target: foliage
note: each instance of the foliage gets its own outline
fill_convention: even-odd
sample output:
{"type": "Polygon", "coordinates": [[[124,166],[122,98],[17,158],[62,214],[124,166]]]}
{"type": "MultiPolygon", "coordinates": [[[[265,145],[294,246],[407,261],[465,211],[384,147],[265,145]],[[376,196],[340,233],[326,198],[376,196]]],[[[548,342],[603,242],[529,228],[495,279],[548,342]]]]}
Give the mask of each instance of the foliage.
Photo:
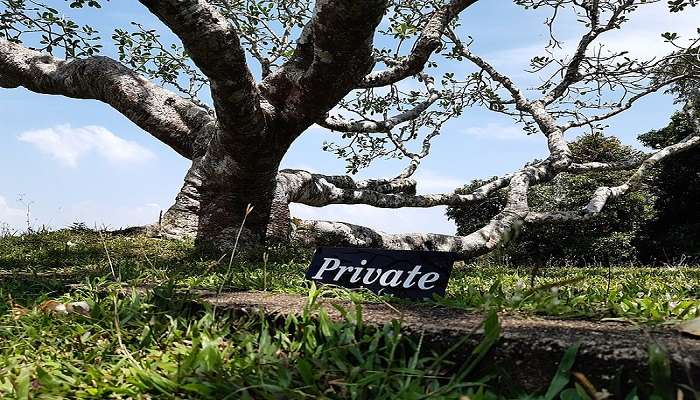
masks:
{"type": "MultiPolygon", "coordinates": [[[[12,41],[20,43],[30,37],[30,41],[34,44],[32,48],[53,54],[56,50],[67,59],[80,58],[94,55],[100,52],[103,46],[98,32],[89,25],[80,25],[66,16],[58,9],[33,0],[1,0],[0,5],[0,38],[6,38],[12,41]]],[[[100,4],[93,0],[70,1],[70,8],[81,8],[85,6],[99,8],[100,4]]]]}
{"type": "MultiPolygon", "coordinates": [[[[589,221],[557,221],[523,227],[516,238],[496,255],[521,264],[539,264],[553,261],[583,264],[596,262],[615,263],[636,260],[637,252],[633,242],[643,223],[650,215],[653,198],[646,190],[617,199],[606,207],[600,215],[589,221]]],[[[585,206],[596,189],[601,186],[613,186],[621,183],[631,175],[626,171],[597,171],[577,175],[562,174],[549,183],[535,187],[529,193],[529,205],[535,211],[575,211],[585,206]]],[[[581,136],[569,145],[576,162],[613,162],[627,160],[642,156],[638,152],[623,144],[616,137],[607,137],[600,133],[592,133],[581,136]]],[[[495,196],[477,204],[460,207],[448,207],[447,216],[456,222],[460,236],[468,234],[480,228],[505,207],[507,192],[501,191],[495,196]]],[[[461,191],[467,193],[486,182],[477,180],[468,185],[461,191]]]]}
{"type": "Polygon", "coordinates": [[[133,31],[116,28],[113,34],[112,38],[116,45],[120,61],[125,63],[134,70],[149,78],[157,81],[164,85],[169,85],[175,88],[187,98],[203,107],[208,108],[206,104],[202,103],[198,98],[200,91],[209,85],[209,81],[193,64],[181,45],[173,43],[165,44],[157,31],[152,29],[146,29],[143,25],[132,22],[133,31]]]}
{"type": "Polygon", "coordinates": [[[519,268],[480,263],[468,265],[454,272],[445,297],[438,302],[455,307],[474,309],[488,309],[494,307],[505,310],[515,310],[519,312],[562,317],[612,318],[643,323],[662,323],[682,319],[690,319],[700,315],[700,293],[697,288],[700,272],[696,267],[636,267],[632,266],[608,267],[565,267],[519,268]]]}
{"type": "MultiPolygon", "coordinates": [[[[159,94],[157,105],[141,101],[137,93],[109,97],[89,83],[75,94],[74,85],[85,81],[66,75],[60,82],[32,87],[28,82],[46,83],[44,69],[24,68],[31,76],[11,71],[3,77],[3,87],[25,86],[32,91],[104,100],[194,163],[192,175],[208,169],[210,158],[195,157],[219,145],[205,138],[233,134],[237,125],[250,126],[264,137],[280,128],[288,139],[271,141],[269,148],[286,147],[313,123],[342,133],[342,143],[326,144],[324,148],[347,160],[349,173],[355,173],[380,158],[406,158],[410,163],[397,177],[411,177],[447,121],[462,114],[466,106],[479,105],[512,117],[529,134],[539,132],[548,137],[551,157],[539,165],[548,172],[528,179],[533,183],[549,179],[570,161],[566,144],[560,137],[567,130],[588,126],[593,130],[605,129],[603,121],[629,108],[640,98],[691,77],[685,73],[693,67],[677,61],[696,58],[698,38],[688,46],[680,45],[678,34],[667,32],[661,36],[678,50],[668,56],[644,60],[629,56],[626,50],[588,52],[589,44],[605,45],[598,35],[621,28],[643,2],[548,0],[516,0],[524,9],[548,8],[551,14],[544,22],[550,33],[543,54],[532,59],[530,72],[547,77],[535,89],[543,97],[529,100],[512,80],[471,51],[476,40],[470,36],[460,40],[458,15],[473,2],[445,3],[439,0],[373,2],[377,20],[365,19],[366,8],[350,2],[344,5],[315,2],[295,0],[215,0],[200,4],[202,12],[185,13],[199,18],[183,17],[177,5],[158,7],[153,2],[146,6],[187,45],[187,51],[170,35],[137,23],[111,34],[120,61],[141,75],[178,90],[197,105],[208,108],[198,97],[212,79],[217,112],[204,112],[200,108],[169,96],[165,104],[176,113],[162,113],[159,94]],[[585,29],[573,54],[560,57],[553,53],[562,44],[556,37],[555,20],[572,11],[585,29]],[[313,91],[324,92],[324,82],[338,71],[353,72],[332,81],[340,84],[324,99],[313,91]],[[348,14],[369,23],[324,23],[325,16],[348,14]],[[247,58],[258,60],[262,81],[249,75],[247,58]],[[469,61],[470,67],[452,73],[436,66],[454,66],[454,61],[469,61]],[[159,130],[171,121],[151,122],[163,114],[166,120],[181,120],[176,129],[159,130]],[[341,35],[340,25],[362,27],[358,34],[341,35]],[[379,72],[373,64],[394,68],[394,73],[379,72]],[[227,64],[214,66],[219,51],[227,64]],[[405,81],[408,76],[418,81],[418,89],[405,81]],[[195,55],[196,64],[210,76],[206,78],[189,57],[195,55]],[[352,58],[337,57],[331,47],[352,58]],[[237,121],[255,117],[255,125],[237,121]],[[320,68],[330,62],[348,65],[320,68]],[[225,96],[224,91],[235,91],[240,96],[225,96]],[[292,113],[300,117],[298,125],[292,121],[292,113]],[[234,113],[247,107],[255,112],[234,113]],[[357,49],[347,53],[345,44],[357,49]],[[666,68],[670,76],[657,73],[666,68]]],[[[607,264],[636,259],[639,222],[647,217],[649,195],[620,199],[599,218],[583,223],[550,223],[543,227],[524,227],[521,238],[503,252],[517,262],[543,262],[550,257],[581,262],[602,260],[607,264]]],[[[92,56],[100,51],[99,34],[90,26],[81,27],[63,14],[66,8],[101,8],[100,0],[71,0],[54,2],[55,8],[34,0],[2,0],[2,36],[49,53],[60,52],[68,59],[92,56]]],[[[533,210],[574,210],[581,207],[594,187],[610,185],[627,177],[625,172],[602,172],[560,177],[530,194],[533,210]]],[[[594,134],[573,145],[576,158],[586,161],[638,157],[613,139],[594,134]]],[[[258,163],[247,162],[250,155],[231,146],[223,152],[253,169],[274,170],[285,150],[271,152],[258,163]]],[[[359,199],[322,199],[323,191],[308,199],[288,193],[287,200],[316,204],[341,203],[376,203],[387,198],[376,193],[359,199]]],[[[236,218],[201,217],[199,229],[201,242],[209,241],[202,232],[224,232],[236,218]]],[[[462,200],[447,196],[443,198],[408,198],[387,206],[429,206],[462,200]]],[[[97,59],[68,64],[34,55],[31,59],[71,70],[71,66],[101,66],[97,59]]],[[[202,173],[203,183],[188,183],[185,190],[221,191],[221,186],[208,184],[212,174],[202,173]]],[[[261,185],[259,194],[238,193],[233,197],[271,198],[273,185],[261,185]]],[[[461,218],[460,225],[471,227],[487,220],[482,213],[461,218]]],[[[257,174],[238,169],[217,170],[214,175],[226,174],[232,179],[257,174]]],[[[673,1],[668,6],[672,12],[696,5],[694,1],[673,1]]],[[[257,219],[251,237],[263,238],[264,218],[257,219]]],[[[504,205],[497,197],[487,209],[498,212],[504,205]]],[[[119,66],[119,77],[137,78],[119,66]]],[[[9,53],[25,54],[6,42],[9,53]]],[[[485,248],[484,241],[464,252],[485,248]]],[[[151,86],[145,92],[163,93],[151,86]]],[[[213,209],[231,216],[224,208],[213,209]]]]}
{"type": "MultiPolygon", "coordinates": [[[[654,218],[647,222],[644,228],[644,237],[640,239],[643,259],[651,261],[658,260],[665,261],[679,259],[688,256],[696,260],[700,259],[700,209],[697,202],[700,197],[700,150],[691,150],[663,164],[656,172],[652,189],[656,199],[653,205],[654,211],[654,218]]],[[[656,149],[675,143],[689,135],[693,129],[692,123],[686,114],[680,112],[673,115],[668,126],[659,130],[653,130],[639,136],[640,141],[647,146],[656,149]]]]}

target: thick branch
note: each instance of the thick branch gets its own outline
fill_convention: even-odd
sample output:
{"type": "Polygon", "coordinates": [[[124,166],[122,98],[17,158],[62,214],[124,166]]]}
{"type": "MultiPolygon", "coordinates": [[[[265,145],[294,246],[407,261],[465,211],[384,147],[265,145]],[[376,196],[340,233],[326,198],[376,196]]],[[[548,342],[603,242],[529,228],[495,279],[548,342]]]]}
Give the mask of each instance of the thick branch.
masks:
{"type": "Polygon", "coordinates": [[[640,166],[643,161],[643,158],[634,158],[622,161],[605,163],[601,162],[572,163],[566,170],[566,172],[577,174],[596,171],[612,171],[629,170],[640,166]]]}
{"type": "Polygon", "coordinates": [[[547,110],[545,102],[541,100],[536,100],[532,101],[528,100],[520,88],[506,75],[498,71],[495,67],[485,60],[474,54],[462,43],[454,32],[449,31],[448,34],[455,45],[455,51],[465,58],[469,60],[488,74],[490,78],[501,85],[509,92],[518,111],[529,114],[539,127],[541,131],[547,138],[550,155],[551,167],[558,171],[560,171],[568,167],[572,161],[572,154],[566,141],[563,136],[564,130],[559,127],[556,120],[552,114],[547,110]]]}
{"type": "Polygon", "coordinates": [[[181,39],[186,50],[194,62],[210,80],[212,95],[218,119],[224,131],[245,135],[256,135],[262,133],[265,121],[260,102],[260,98],[255,81],[246,63],[245,52],[242,48],[238,37],[231,24],[212,6],[204,0],[139,0],[143,4],[175,33],[181,39]]]}
{"type": "Polygon", "coordinates": [[[207,112],[188,101],[152,83],[116,61],[106,57],[94,57],[66,62],[24,47],[0,38],[0,87],[11,88],[20,86],[37,93],[60,95],[74,98],[99,100],[108,104],[123,114],[136,124],[185,157],[191,159],[196,151],[196,142],[200,139],[196,135],[210,127],[213,129],[214,121],[207,112]]]}
{"type": "MultiPolygon", "coordinates": [[[[695,132],[680,142],[663,148],[641,162],[634,160],[617,163],[595,163],[571,164],[566,171],[578,173],[596,170],[627,169],[639,164],[637,171],[623,184],[613,187],[601,187],[596,190],[586,207],[577,212],[533,212],[528,209],[528,191],[531,186],[549,181],[559,172],[547,163],[542,163],[526,167],[512,175],[508,182],[508,194],[506,207],[485,226],[472,234],[465,236],[455,236],[431,234],[388,234],[363,227],[340,222],[312,221],[295,222],[294,237],[306,243],[319,244],[339,244],[364,247],[376,247],[393,249],[450,251],[459,253],[461,258],[467,259],[486,253],[507,242],[524,223],[541,223],[545,221],[555,221],[591,218],[601,212],[609,200],[619,197],[639,187],[643,179],[656,166],[664,160],[674,155],[700,146],[700,119],[695,115],[693,106],[689,103],[685,110],[693,117],[695,132]]],[[[316,186],[333,196],[343,196],[349,193],[331,189],[322,182],[315,182],[316,186]]],[[[503,187],[502,177],[500,181],[490,183],[490,192],[483,187],[478,190],[490,193],[503,187]]],[[[426,200],[424,196],[412,196],[418,202],[426,200]]],[[[308,190],[303,196],[310,195],[308,190]]],[[[373,198],[381,198],[375,194],[373,198]]]]}
{"type": "Polygon", "coordinates": [[[420,152],[418,153],[409,152],[405,147],[401,141],[395,139],[393,135],[389,134],[389,137],[396,146],[396,147],[400,149],[404,155],[410,159],[409,165],[397,176],[397,179],[407,178],[413,175],[420,164],[421,160],[428,156],[431,146],[431,140],[441,133],[441,126],[438,126],[429,134],[423,139],[423,141],[420,152]]]}
{"type": "Polygon", "coordinates": [[[527,218],[527,222],[555,221],[590,219],[601,212],[609,201],[619,197],[631,191],[637,190],[641,185],[644,177],[648,176],[651,170],[662,161],[675,155],[692,149],[700,145],[700,130],[680,142],[666,147],[656,152],[641,163],[633,175],[624,183],[620,185],[612,187],[600,187],[595,191],[587,205],[579,211],[569,212],[554,212],[530,213],[527,218]]]}
{"type": "Polygon", "coordinates": [[[530,115],[537,124],[542,132],[547,138],[553,168],[557,170],[561,170],[567,167],[571,162],[571,152],[566,141],[563,136],[563,131],[558,125],[551,113],[547,111],[545,103],[541,100],[529,101],[518,86],[507,76],[501,73],[487,61],[472,53],[468,48],[464,46],[454,34],[450,33],[451,38],[454,42],[456,47],[456,51],[465,58],[469,60],[484,71],[495,81],[501,84],[510,94],[513,98],[517,109],[530,115]]]}
{"type": "Polygon", "coordinates": [[[458,253],[462,259],[468,259],[489,252],[512,238],[523,223],[528,213],[527,192],[530,186],[552,178],[546,165],[527,167],[515,174],[510,181],[507,207],[492,219],[486,226],[467,236],[456,236],[433,234],[388,234],[360,226],[339,222],[315,221],[296,221],[293,237],[308,244],[339,244],[362,247],[373,247],[393,249],[450,251],[458,253]]]}
{"type": "Polygon", "coordinates": [[[542,101],[533,101],[522,105],[522,110],[529,113],[547,138],[550,155],[552,162],[552,167],[557,170],[562,170],[567,168],[572,162],[572,153],[564,137],[564,130],[559,127],[556,120],[551,113],[547,111],[546,107],[542,101]]]}
{"type": "Polygon", "coordinates": [[[449,3],[436,10],[425,25],[410,54],[400,62],[385,70],[377,71],[371,73],[364,77],[359,84],[359,88],[365,88],[385,86],[395,83],[415,74],[421,72],[432,54],[441,47],[441,38],[448,25],[465,9],[476,2],[476,0],[451,0],[449,3]]]}
{"type": "Polygon", "coordinates": [[[487,253],[509,241],[524,223],[541,223],[546,221],[586,219],[600,213],[609,200],[621,196],[637,187],[650,169],[666,158],[700,145],[700,136],[693,135],[676,144],[660,150],[643,162],[635,174],[624,184],[614,187],[600,187],[594,194],[588,205],[579,212],[547,212],[543,213],[530,211],[527,202],[527,194],[530,186],[548,181],[554,176],[546,165],[527,167],[515,174],[510,181],[506,207],[484,227],[466,236],[456,236],[433,234],[388,234],[364,227],[340,222],[314,221],[301,221],[295,223],[294,237],[308,244],[339,244],[362,247],[375,247],[392,249],[448,251],[457,252],[463,260],[487,253]]]}
{"type": "Polygon", "coordinates": [[[305,27],[298,41],[294,56],[289,61],[265,78],[260,87],[266,99],[277,108],[280,123],[287,128],[292,136],[297,135],[309,126],[319,120],[355,87],[358,80],[362,78],[373,65],[372,44],[374,33],[386,9],[386,0],[371,0],[359,2],[355,0],[318,0],[315,6],[314,15],[305,27]]]}
{"type": "Polygon", "coordinates": [[[277,178],[277,186],[278,190],[284,193],[288,203],[295,202],[311,193],[321,192],[331,190],[366,191],[382,194],[404,194],[411,195],[416,193],[416,181],[409,179],[396,179],[392,180],[382,179],[373,179],[361,181],[355,181],[352,177],[345,175],[327,175],[315,174],[301,170],[297,170],[286,169],[280,171],[277,178]]]}
{"type": "Polygon", "coordinates": [[[331,204],[364,204],[382,208],[425,207],[432,207],[446,205],[462,205],[483,200],[496,191],[507,186],[510,182],[513,175],[507,175],[486,184],[467,194],[460,194],[456,193],[446,194],[415,195],[415,182],[407,179],[400,179],[389,181],[380,181],[383,185],[351,184],[347,183],[352,181],[350,177],[331,177],[300,171],[285,170],[280,174],[282,181],[278,177],[278,185],[282,185],[288,194],[289,202],[297,203],[319,207],[331,204]],[[404,188],[408,182],[412,182],[413,193],[404,190],[400,191],[393,189],[397,187],[404,188]]]}

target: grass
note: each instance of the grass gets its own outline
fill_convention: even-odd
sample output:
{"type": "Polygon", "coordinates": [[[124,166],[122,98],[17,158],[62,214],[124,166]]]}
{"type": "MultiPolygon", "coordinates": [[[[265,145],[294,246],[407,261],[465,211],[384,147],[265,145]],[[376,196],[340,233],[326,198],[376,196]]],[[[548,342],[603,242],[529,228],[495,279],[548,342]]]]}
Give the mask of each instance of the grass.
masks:
{"type": "Polygon", "coordinates": [[[62,302],[85,301],[90,305],[90,316],[43,313],[38,306],[29,310],[13,305],[0,318],[0,394],[21,398],[30,398],[30,394],[38,398],[154,398],[263,399],[342,398],[372,399],[415,398],[459,398],[464,395],[476,399],[497,398],[498,394],[487,375],[475,376],[475,368],[498,337],[498,325],[495,312],[484,322],[485,339],[460,366],[445,354],[436,355],[422,348],[421,342],[402,335],[400,325],[395,322],[378,329],[362,325],[361,314],[346,313],[342,322],[331,322],[326,312],[315,302],[324,292],[312,287],[308,303],[302,314],[271,322],[261,315],[239,316],[193,307],[191,302],[172,291],[157,290],[147,295],[133,294],[121,297],[116,290],[105,292],[86,285],[83,289],[52,297],[62,302]]]}
{"type": "MultiPolygon", "coordinates": [[[[435,398],[453,398],[485,391],[487,382],[471,378],[473,367],[458,367],[421,351],[421,344],[403,337],[397,324],[378,329],[365,327],[350,315],[342,322],[332,324],[325,313],[317,320],[311,317],[319,310],[312,299],[300,317],[289,317],[273,325],[262,316],[237,317],[208,309],[198,310],[173,301],[175,293],[161,292],[146,296],[134,294],[124,297],[113,294],[97,297],[94,290],[86,289],[64,296],[60,300],[84,300],[91,306],[90,316],[46,314],[36,308],[19,318],[7,313],[0,318],[0,393],[28,399],[30,393],[39,398],[152,398],[264,399],[333,397],[338,398],[419,398],[429,395],[435,398]]],[[[492,321],[486,329],[497,338],[497,325],[492,321]]],[[[486,353],[487,345],[474,354],[473,360],[486,353]]]]}
{"type": "MultiPolygon", "coordinates": [[[[457,266],[445,297],[433,300],[446,306],[489,311],[482,343],[473,349],[466,362],[457,363],[453,353],[437,354],[422,346],[421,338],[403,336],[397,322],[378,329],[363,325],[361,314],[346,313],[343,321],[333,323],[315,301],[320,296],[341,295],[359,304],[365,301],[399,301],[360,293],[316,288],[302,278],[310,255],[306,249],[280,249],[273,251],[263,269],[261,263],[234,261],[229,275],[227,258],[220,262],[200,255],[190,243],[158,240],[141,236],[102,235],[83,229],[0,237],[0,397],[21,398],[292,398],[403,398],[453,398],[476,399],[507,398],[553,399],[557,398],[586,399],[586,391],[570,378],[569,369],[576,350],[569,351],[547,392],[528,394],[508,383],[499,371],[486,369],[480,362],[499,334],[494,310],[578,318],[613,318],[648,324],[668,324],[700,315],[700,268],[688,266],[652,268],[625,266],[610,268],[519,268],[486,264],[457,266]],[[271,321],[261,315],[234,315],[199,306],[173,289],[177,287],[198,287],[216,290],[222,285],[228,289],[264,289],[310,296],[303,314],[271,321]],[[44,313],[38,305],[50,298],[60,301],[86,301],[91,309],[89,316],[44,313]],[[154,293],[119,295],[111,271],[125,283],[156,285],[154,293]],[[82,289],[67,290],[65,282],[84,282],[82,289]]],[[[665,382],[663,353],[651,352],[657,381],[665,382]]],[[[653,389],[649,386],[638,389],[649,395],[653,389]]]]}
{"type": "MultiPolygon", "coordinates": [[[[303,278],[311,253],[307,250],[286,248],[272,252],[264,269],[261,254],[258,262],[234,260],[231,270],[227,275],[229,259],[215,260],[198,254],[191,243],[160,240],[141,236],[100,235],[90,230],[65,230],[0,238],[0,272],[19,284],[44,285],[43,290],[60,290],[59,278],[80,282],[87,278],[110,278],[113,268],[122,280],[134,284],[173,284],[177,286],[217,290],[223,285],[229,290],[264,290],[303,294],[308,293],[309,283],[303,278]]],[[[455,266],[445,297],[434,301],[452,307],[480,310],[500,309],[551,316],[600,319],[611,318],[649,324],[671,323],[700,316],[700,266],[641,267],[637,266],[521,268],[486,263],[455,266]]],[[[24,303],[33,301],[31,292],[16,294],[24,303]]],[[[377,301],[376,296],[364,294],[364,301],[377,301]]]]}

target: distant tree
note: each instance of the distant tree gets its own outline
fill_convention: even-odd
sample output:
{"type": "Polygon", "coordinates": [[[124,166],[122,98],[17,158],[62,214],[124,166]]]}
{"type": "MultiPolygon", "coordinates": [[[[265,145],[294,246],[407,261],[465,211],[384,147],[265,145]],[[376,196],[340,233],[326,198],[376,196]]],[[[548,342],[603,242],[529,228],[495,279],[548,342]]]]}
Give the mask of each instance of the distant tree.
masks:
{"type": "MultiPolygon", "coordinates": [[[[102,0],[0,0],[0,88],[24,88],[37,93],[103,101],[192,163],[173,205],[163,216],[160,233],[168,237],[196,236],[198,243],[229,250],[243,224],[241,240],[249,245],[293,238],[316,244],[326,243],[404,249],[431,249],[457,251],[464,259],[488,252],[508,241],[523,224],[541,224],[554,220],[589,219],[602,211],[607,204],[637,190],[653,165],[700,144],[700,132],[662,149],[646,159],[605,162],[575,158],[565,133],[581,128],[604,130],[603,121],[628,110],[641,98],[672,85],[698,78],[693,51],[698,41],[686,43],[670,32],[665,39],[680,46],[674,53],[647,59],[632,57],[627,51],[605,47],[605,34],[624,28],[637,10],[657,2],[646,0],[514,0],[525,9],[548,10],[545,26],[550,39],[540,55],[530,60],[530,69],[541,78],[541,84],[528,92],[474,51],[467,27],[460,28],[459,16],[477,0],[142,0],[138,1],[179,39],[171,42],[154,28],[137,24],[115,29],[111,36],[115,57],[99,56],[105,45],[95,28],[75,22],[67,15],[84,7],[101,8],[102,0]],[[416,195],[416,183],[411,177],[430,151],[432,142],[449,129],[445,125],[473,105],[515,118],[524,133],[544,135],[549,155],[464,194],[416,195]],[[506,207],[472,232],[459,236],[428,234],[388,234],[342,222],[290,220],[290,202],[320,207],[332,204],[365,204],[384,208],[463,206],[481,201],[507,189],[506,207]],[[407,159],[407,166],[393,177],[356,182],[351,176],[331,176],[278,168],[289,147],[315,123],[337,134],[339,140],[324,147],[347,161],[350,174],[381,158],[407,159]],[[529,190],[564,173],[575,174],[608,170],[634,170],[622,185],[597,187],[584,209],[533,211],[528,204],[529,190]],[[563,47],[554,32],[562,17],[567,25],[576,19],[580,32],[569,55],[558,54],[563,47]],[[448,69],[460,63],[459,67],[435,77],[438,64],[448,69]],[[655,73],[673,65],[673,74],[655,73]]],[[[695,1],[673,0],[670,11],[680,11],[695,1]]]]}
{"type": "MultiPolygon", "coordinates": [[[[521,264],[540,264],[552,261],[559,263],[619,262],[636,259],[637,251],[633,243],[646,219],[650,218],[651,206],[653,198],[648,190],[644,187],[634,193],[611,201],[598,216],[588,219],[553,219],[537,224],[525,224],[513,239],[497,253],[497,257],[506,257],[513,262],[521,264]]],[[[595,170],[576,174],[563,173],[547,183],[534,187],[527,198],[533,212],[551,212],[556,211],[579,212],[599,187],[611,187],[622,184],[633,174],[629,171],[619,170],[595,170]]],[[[607,137],[597,132],[584,135],[569,143],[575,163],[586,160],[603,163],[617,163],[643,159],[643,154],[623,144],[615,137],[607,137]]],[[[448,207],[447,214],[457,225],[459,234],[473,231],[476,227],[481,226],[504,209],[507,201],[506,192],[501,190],[496,195],[481,202],[461,207],[448,207]]],[[[486,182],[476,180],[462,190],[467,193],[486,182]]]]}
{"type": "MultiPolygon", "coordinates": [[[[640,239],[639,245],[642,258],[647,261],[668,262],[677,261],[684,257],[696,261],[700,260],[700,151],[696,148],[658,166],[654,172],[651,190],[655,197],[654,216],[644,227],[644,237],[640,239]]],[[[679,112],[672,115],[670,124],[662,129],[650,131],[638,137],[642,143],[654,149],[660,149],[694,134],[697,127],[696,122],[685,113],[679,112]]],[[[693,101],[700,102],[700,98],[693,101]]]]}

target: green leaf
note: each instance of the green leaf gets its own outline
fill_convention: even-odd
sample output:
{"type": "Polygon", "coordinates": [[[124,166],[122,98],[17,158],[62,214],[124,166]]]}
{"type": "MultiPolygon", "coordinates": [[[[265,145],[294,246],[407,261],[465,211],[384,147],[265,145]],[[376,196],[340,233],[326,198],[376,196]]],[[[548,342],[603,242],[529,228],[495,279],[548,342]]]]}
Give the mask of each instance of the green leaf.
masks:
{"type": "Polygon", "coordinates": [[[21,400],[29,400],[30,378],[30,370],[27,368],[22,368],[19,375],[15,379],[12,383],[15,393],[16,399],[21,400]]]}
{"type": "Polygon", "coordinates": [[[305,384],[310,385],[314,385],[314,377],[313,370],[311,364],[307,360],[303,359],[299,359],[297,363],[297,368],[305,384]]]}
{"type": "Polygon", "coordinates": [[[658,344],[651,343],[648,350],[649,356],[649,362],[650,374],[653,386],[653,391],[652,396],[656,396],[661,399],[674,399],[674,386],[671,377],[670,363],[667,354],[658,344]]]}
{"type": "Polygon", "coordinates": [[[498,319],[498,315],[495,310],[491,310],[488,315],[483,324],[484,330],[484,335],[481,341],[472,352],[468,361],[466,364],[467,366],[458,376],[458,381],[463,379],[469,375],[479,363],[487,354],[491,348],[499,339],[501,330],[500,323],[498,319]]]}
{"type": "Polygon", "coordinates": [[[581,343],[577,343],[565,351],[556,373],[552,380],[548,389],[544,396],[544,400],[554,400],[559,393],[569,384],[570,378],[570,371],[575,361],[577,353],[581,343]]]}
{"type": "Polygon", "coordinates": [[[581,396],[578,394],[577,390],[573,388],[569,388],[562,391],[559,397],[562,400],[582,400],[581,396]]]}

